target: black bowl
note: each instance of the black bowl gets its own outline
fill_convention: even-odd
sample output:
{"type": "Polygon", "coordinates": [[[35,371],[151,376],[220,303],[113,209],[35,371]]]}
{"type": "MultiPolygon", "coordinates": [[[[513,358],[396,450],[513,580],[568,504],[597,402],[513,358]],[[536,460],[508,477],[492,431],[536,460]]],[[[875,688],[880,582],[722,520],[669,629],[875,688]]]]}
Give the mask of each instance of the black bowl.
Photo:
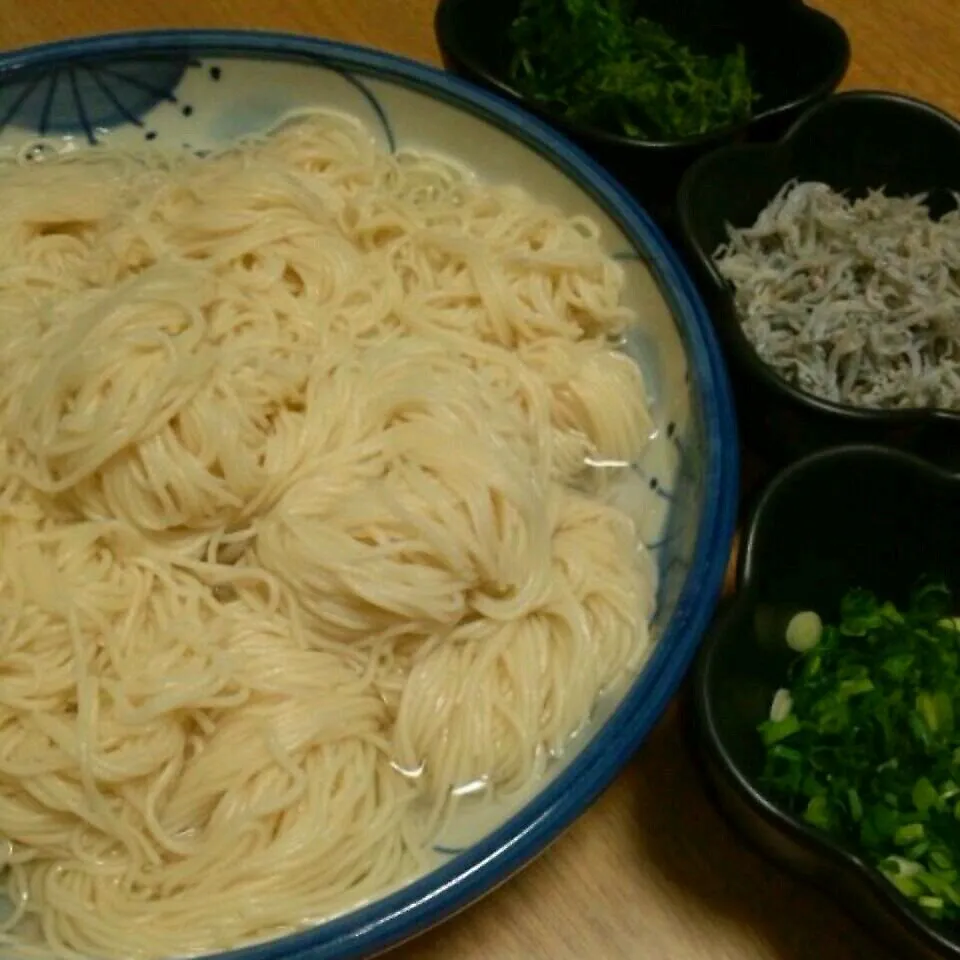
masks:
{"type": "Polygon", "coordinates": [[[745,442],[775,461],[792,459],[831,445],[854,443],[884,443],[908,449],[945,466],[960,467],[960,413],[935,410],[871,410],[821,400],[790,385],[764,363],[743,333],[735,311],[733,288],[718,274],[711,255],[726,238],[726,223],[740,228],[750,225],[789,179],[822,181],[853,196],[863,196],[869,188],[885,187],[893,195],[928,193],[935,215],[954,205],[950,191],[960,191],[960,122],[926,104],[900,95],[877,92],[853,92],[834,95],[801,117],[778,144],[730,146],[700,160],[684,176],[678,196],[678,215],[683,240],[729,360],[745,442]]]}
{"type": "Polygon", "coordinates": [[[781,135],[800,112],[823,99],[840,84],[850,61],[850,45],[846,33],[835,20],[794,0],[643,0],[639,0],[637,12],[662,23],[677,36],[704,50],[727,51],[742,43],[760,97],[753,117],[747,124],[681,140],[660,142],[644,141],[571,123],[520,94],[508,82],[511,47],[507,34],[519,8],[519,0],[440,0],[435,17],[436,38],[447,69],[523,106],[560,129],[618,177],[666,228],[672,227],[677,185],[685,169],[697,158],[726,143],[747,139],[772,140],[781,135]]]}
{"type": "Polygon", "coordinates": [[[693,726],[703,769],[723,810],[747,837],[773,860],[822,886],[888,943],[903,948],[893,954],[960,959],[960,931],[930,920],[856,855],[786,812],[766,796],[757,781],[764,757],[756,725],[767,717],[773,693],[783,685],[791,653],[782,639],[785,625],[798,610],[815,609],[826,618],[837,616],[840,599],[849,588],[859,585],[901,604],[912,585],[923,575],[942,576],[960,597],[960,554],[955,543],[960,526],[960,476],[946,473],[909,454],[882,447],[854,446],[820,452],[785,469],[766,490],[754,512],[741,549],[736,597],[711,627],[699,653],[692,679],[693,726]]]}

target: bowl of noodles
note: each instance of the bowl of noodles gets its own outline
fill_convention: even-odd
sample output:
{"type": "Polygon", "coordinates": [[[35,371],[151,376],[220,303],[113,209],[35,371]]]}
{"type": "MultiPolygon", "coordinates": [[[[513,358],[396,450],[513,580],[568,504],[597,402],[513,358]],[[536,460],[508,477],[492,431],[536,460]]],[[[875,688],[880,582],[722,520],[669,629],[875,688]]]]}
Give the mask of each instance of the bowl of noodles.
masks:
{"type": "Polygon", "coordinates": [[[154,959],[227,954],[234,960],[366,956],[420,932],[487,891],[534,856],[597,797],[645,737],[680,683],[715,604],[728,555],[737,493],[737,439],[726,376],[705,311],[682,267],[652,222],[607,175],[566,141],[517,109],[431,68],[381,53],[310,38],[247,32],[170,32],[99,36],[0,56],[0,598],[0,954],[9,958],[154,959]]]}

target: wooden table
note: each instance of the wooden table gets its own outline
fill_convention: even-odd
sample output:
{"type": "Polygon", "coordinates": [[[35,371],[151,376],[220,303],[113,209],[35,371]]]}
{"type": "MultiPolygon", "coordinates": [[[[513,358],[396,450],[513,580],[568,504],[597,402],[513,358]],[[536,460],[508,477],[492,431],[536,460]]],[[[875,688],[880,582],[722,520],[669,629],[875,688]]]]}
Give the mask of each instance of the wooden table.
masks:
{"type": "MultiPolygon", "coordinates": [[[[783,875],[748,850],[707,802],[681,735],[675,709],[670,711],[638,756],[602,799],[536,863],[482,902],[430,934],[391,953],[395,960],[758,960],[887,960],[879,948],[825,898],[783,875]]],[[[439,61],[432,30],[433,0],[5,0],[0,21],[0,46],[12,47],[84,33],[153,27],[245,27],[298,31],[367,44],[428,61],[439,61]]],[[[854,60],[845,86],[890,88],[922,97],[960,116],[960,19],[954,14],[955,0],[819,0],[821,7],[842,21],[852,37],[854,60]]]]}

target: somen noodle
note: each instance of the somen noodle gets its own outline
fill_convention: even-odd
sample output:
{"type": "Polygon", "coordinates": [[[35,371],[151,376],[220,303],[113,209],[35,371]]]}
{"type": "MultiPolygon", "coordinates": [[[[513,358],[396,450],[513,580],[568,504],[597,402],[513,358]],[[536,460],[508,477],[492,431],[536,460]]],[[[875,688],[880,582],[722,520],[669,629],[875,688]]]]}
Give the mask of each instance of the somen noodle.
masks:
{"type": "Polygon", "coordinates": [[[564,216],[515,188],[483,185],[449,161],[408,153],[387,156],[352,119],[312,111],[213,157],[132,156],[105,149],[41,163],[8,163],[0,169],[0,875],[12,910],[0,926],[3,957],[167,958],[237,946],[321,921],[425,869],[432,840],[479,782],[487,799],[521,789],[588,719],[599,694],[646,656],[654,583],[631,517],[612,505],[612,492],[652,432],[638,367],[612,346],[635,318],[621,303],[622,276],[589,220],[564,216]],[[587,461],[601,457],[624,468],[592,472],[587,461]]]}

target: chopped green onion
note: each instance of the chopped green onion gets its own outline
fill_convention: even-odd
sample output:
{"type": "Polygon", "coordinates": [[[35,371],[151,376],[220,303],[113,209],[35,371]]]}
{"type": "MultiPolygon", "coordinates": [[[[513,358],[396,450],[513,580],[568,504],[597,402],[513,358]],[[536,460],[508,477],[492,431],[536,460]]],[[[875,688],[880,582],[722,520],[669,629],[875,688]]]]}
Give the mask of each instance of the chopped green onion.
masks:
{"type": "Polygon", "coordinates": [[[930,860],[938,869],[946,871],[952,869],[952,860],[950,856],[940,851],[933,851],[930,856],[930,860]]]}
{"type": "Polygon", "coordinates": [[[792,708],[792,699],[789,691],[782,688],[775,692],[771,706],[769,720],[775,723],[780,723],[788,717],[792,708]]]}
{"type": "Polygon", "coordinates": [[[939,793],[941,800],[945,801],[951,799],[960,793],[960,786],[959,786],[951,780],[947,780],[941,787],[939,793]]]}
{"type": "Polygon", "coordinates": [[[921,777],[914,785],[912,793],[912,801],[917,810],[924,813],[931,809],[940,807],[940,796],[938,792],[931,782],[925,777],[921,777]]]}
{"type": "Polygon", "coordinates": [[[913,823],[902,826],[898,828],[894,835],[894,843],[900,846],[906,846],[924,837],[924,828],[922,823],[913,823]]]}
{"type": "Polygon", "coordinates": [[[804,813],[804,819],[808,822],[814,825],[825,829],[830,827],[831,823],[829,806],[826,796],[819,795],[811,798],[804,813]]]}
{"type": "Polygon", "coordinates": [[[817,646],[822,636],[823,626],[821,619],[817,613],[812,611],[806,611],[794,615],[789,622],[786,631],[786,641],[788,646],[800,653],[805,653],[817,646]]]}
{"type": "Polygon", "coordinates": [[[778,721],[770,720],[761,725],[760,730],[766,745],[770,746],[792,735],[800,730],[800,722],[792,713],[778,721]]]}
{"type": "Polygon", "coordinates": [[[951,595],[939,584],[926,584],[918,589],[902,609],[864,590],[853,590],[842,599],[839,622],[825,625],[812,610],[797,614],[787,627],[787,642],[797,653],[784,686],[773,698],[769,716],[758,727],[766,754],[760,783],[770,797],[810,824],[859,850],[898,890],[934,918],[960,922],[960,732],[956,714],[960,703],[960,618],[951,613],[951,595]]]}
{"type": "Polygon", "coordinates": [[[920,896],[917,901],[920,906],[929,913],[936,915],[940,913],[944,907],[944,902],[942,898],[930,896],[920,896]]]}

